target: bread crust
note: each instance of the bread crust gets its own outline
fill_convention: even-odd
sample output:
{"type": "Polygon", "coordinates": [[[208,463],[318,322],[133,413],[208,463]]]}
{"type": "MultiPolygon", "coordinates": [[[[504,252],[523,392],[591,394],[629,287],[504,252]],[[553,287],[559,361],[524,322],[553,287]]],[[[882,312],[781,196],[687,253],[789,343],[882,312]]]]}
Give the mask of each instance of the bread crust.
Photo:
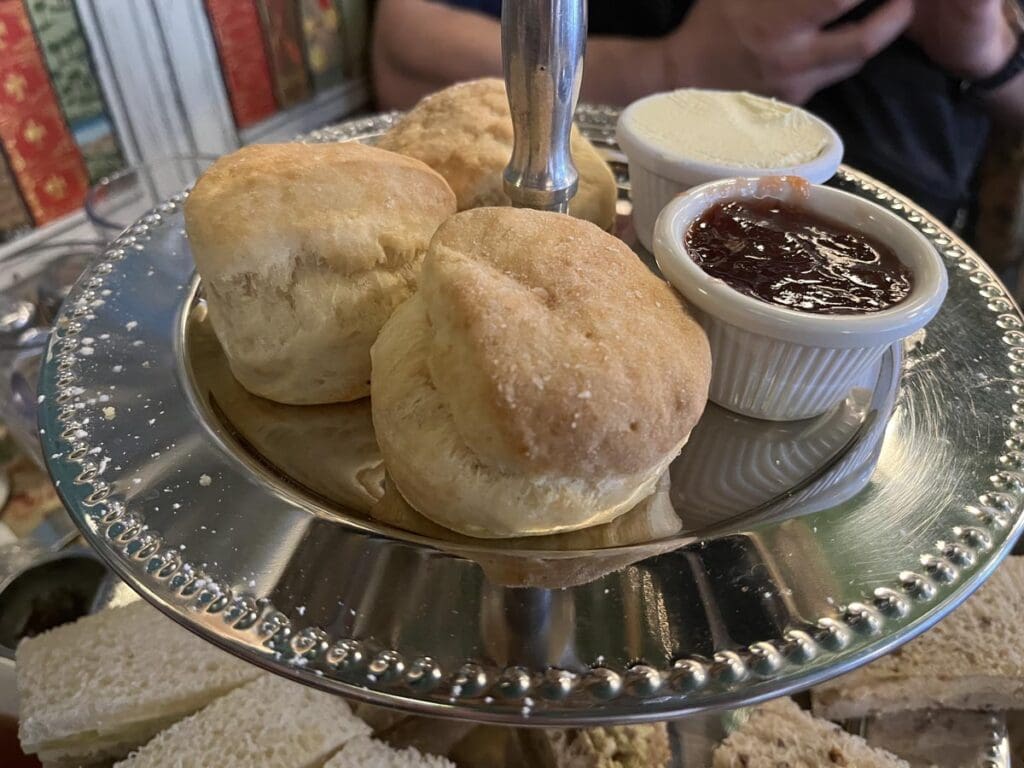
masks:
{"type": "Polygon", "coordinates": [[[197,181],[185,204],[186,227],[199,272],[209,280],[241,274],[264,276],[285,268],[285,250],[308,252],[341,275],[350,276],[386,265],[397,266],[424,250],[438,224],[454,212],[453,191],[439,174],[413,158],[355,142],[314,144],[291,143],[250,145],[218,159],[197,181]]]}
{"type": "MultiPolygon", "coordinates": [[[[425,97],[379,140],[378,146],[420,159],[444,176],[456,194],[460,211],[482,206],[508,206],[510,202],[503,189],[502,174],[510,159],[514,138],[510,110],[503,80],[488,78],[460,83],[425,97]]],[[[609,231],[614,224],[617,188],[613,174],[593,145],[573,125],[570,148],[579,176],[579,188],[570,205],[570,213],[609,231]]]]}
{"type": "Polygon", "coordinates": [[[669,764],[672,755],[666,723],[660,722],[650,724],[564,729],[519,729],[518,734],[521,747],[527,763],[535,768],[663,768],[669,764]]]}
{"type": "Polygon", "coordinates": [[[508,208],[484,208],[457,214],[438,230],[425,259],[420,290],[389,319],[373,348],[372,412],[375,429],[385,464],[402,495],[421,514],[450,529],[476,537],[515,537],[574,530],[612,521],[652,493],[661,474],[678,453],[706,404],[711,357],[705,334],[670,287],[653,275],[622,242],[586,222],[558,214],[508,208]]]}
{"type": "Polygon", "coordinates": [[[423,254],[436,227],[455,210],[455,198],[444,179],[418,160],[355,143],[252,145],[218,160],[198,181],[185,206],[186,227],[197,269],[202,277],[212,323],[236,378],[250,392],[278,402],[301,405],[349,401],[369,394],[369,347],[392,310],[414,291],[423,254]]]}
{"type": "Polygon", "coordinates": [[[635,473],[649,467],[686,438],[704,410],[712,362],[706,336],[673,288],[653,275],[623,242],[588,224],[565,216],[523,209],[491,208],[464,212],[448,220],[436,233],[423,267],[421,291],[432,332],[429,366],[432,380],[443,400],[454,405],[452,415],[466,444],[485,462],[512,470],[570,474],[596,480],[610,473],[635,473]]]}
{"type": "Polygon", "coordinates": [[[26,753],[37,753],[44,763],[86,764],[106,758],[118,758],[148,741],[164,728],[260,675],[257,668],[233,657],[182,628],[140,599],[57,627],[19,642],[16,658],[17,684],[20,697],[19,739],[26,753]],[[118,658],[117,674],[111,673],[107,660],[118,658]],[[138,679],[151,679],[152,685],[139,686],[138,679]]]}
{"type": "Polygon", "coordinates": [[[846,732],[834,723],[813,717],[798,706],[792,699],[780,698],[749,710],[746,722],[738,729],[732,732],[714,751],[712,759],[713,768],[777,768],[784,765],[797,767],[838,766],[856,766],[860,768],[911,768],[907,762],[884,750],[871,747],[861,738],[846,732]]]}
{"type": "Polygon", "coordinates": [[[851,672],[812,688],[814,714],[832,719],[845,719],[877,714],[930,709],[997,711],[1016,709],[1024,697],[1024,656],[1017,650],[1024,627],[1024,612],[1018,607],[1024,588],[1024,556],[1006,557],[993,575],[959,607],[924,634],[892,652],[851,672]],[[1001,649],[1001,653],[990,653],[993,648],[1001,649]]]}

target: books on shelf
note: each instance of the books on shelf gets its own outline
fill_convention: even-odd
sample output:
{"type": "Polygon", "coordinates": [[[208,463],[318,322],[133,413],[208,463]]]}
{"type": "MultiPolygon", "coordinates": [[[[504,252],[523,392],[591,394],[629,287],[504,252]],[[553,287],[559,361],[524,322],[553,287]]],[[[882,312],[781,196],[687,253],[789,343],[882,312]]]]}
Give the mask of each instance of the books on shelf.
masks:
{"type": "MultiPolygon", "coordinates": [[[[126,166],[126,145],[119,140],[117,128],[125,116],[131,122],[131,104],[120,101],[123,87],[131,97],[147,80],[110,69],[124,64],[102,56],[106,50],[93,36],[105,36],[108,19],[75,0],[0,0],[0,243],[25,229],[49,223],[81,208],[89,185],[126,166]],[[108,78],[117,78],[118,92],[103,93],[108,78]]],[[[344,80],[365,76],[369,29],[367,0],[206,0],[189,7],[188,23],[208,24],[217,54],[194,66],[220,69],[236,129],[249,128],[327,91],[325,99],[312,100],[313,113],[321,115],[344,80]]],[[[167,63],[175,48],[165,46],[139,65],[149,72],[167,63]]],[[[159,28],[127,24],[116,34],[163,34],[159,28]]],[[[285,118],[285,125],[307,114],[300,108],[285,118]]],[[[156,14],[152,7],[141,4],[139,15],[156,14]]],[[[135,9],[134,0],[118,0],[128,8],[135,9]]],[[[207,29],[195,30],[206,41],[207,29]]]]}
{"type": "Polygon", "coordinates": [[[340,83],[343,77],[342,60],[342,43],[339,13],[333,0],[301,0],[300,8],[307,62],[315,91],[322,91],[340,83]]]}
{"type": "Polygon", "coordinates": [[[206,7],[217,49],[223,77],[237,129],[248,127],[274,114],[277,108],[256,0],[207,0],[206,7]]]}
{"type": "Polygon", "coordinates": [[[124,167],[124,161],[100,86],[93,68],[88,46],[74,5],[73,0],[24,0],[55,92],[74,139],[83,157],[92,183],[124,167]]]}
{"type": "Polygon", "coordinates": [[[349,78],[360,78],[367,74],[368,69],[370,26],[367,0],[335,0],[340,15],[343,44],[343,55],[344,75],[349,78]]]}
{"type": "Polygon", "coordinates": [[[88,177],[82,155],[63,117],[41,53],[36,43],[28,13],[22,0],[0,0],[0,139],[23,198],[37,227],[70,212],[82,205],[88,186],[88,177]]]}
{"type": "Polygon", "coordinates": [[[270,62],[275,94],[280,108],[287,108],[306,100],[312,95],[304,58],[303,34],[298,5],[292,0],[257,0],[270,62]]]}

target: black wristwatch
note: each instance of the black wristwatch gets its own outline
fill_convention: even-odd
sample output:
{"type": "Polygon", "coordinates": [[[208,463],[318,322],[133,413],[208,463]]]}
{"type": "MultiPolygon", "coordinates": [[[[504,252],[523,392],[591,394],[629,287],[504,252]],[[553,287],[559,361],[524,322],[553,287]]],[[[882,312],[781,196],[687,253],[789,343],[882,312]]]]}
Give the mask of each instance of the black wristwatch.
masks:
{"type": "Polygon", "coordinates": [[[976,80],[961,80],[960,85],[960,92],[968,96],[980,96],[1002,87],[1024,71],[1024,27],[1021,23],[1019,14],[1015,14],[1017,19],[1017,44],[1014,52],[1004,66],[992,75],[976,80]]]}

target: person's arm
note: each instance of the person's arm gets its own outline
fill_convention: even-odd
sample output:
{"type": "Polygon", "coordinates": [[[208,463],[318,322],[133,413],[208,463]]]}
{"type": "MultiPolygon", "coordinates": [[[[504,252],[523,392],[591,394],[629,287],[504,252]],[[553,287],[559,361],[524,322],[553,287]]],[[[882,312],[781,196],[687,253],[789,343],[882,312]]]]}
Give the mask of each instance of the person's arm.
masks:
{"type": "Polygon", "coordinates": [[[1018,74],[1015,78],[1003,86],[987,95],[983,99],[992,115],[999,123],[1020,129],[1024,129],[1024,74],[1018,74]]]}
{"type": "MultiPolygon", "coordinates": [[[[861,4],[860,0],[698,0],[676,32],[656,39],[603,36],[588,37],[582,92],[584,101],[622,105],[649,93],[687,85],[744,89],[801,103],[821,89],[850,75],[895,39],[911,21],[914,0],[890,0],[861,20],[826,30],[824,26],[861,4]]],[[[427,0],[379,0],[374,33],[374,76],[379,104],[384,108],[406,108],[424,95],[459,80],[501,74],[500,25],[494,18],[427,0]]]]}
{"type": "MultiPolygon", "coordinates": [[[[1005,84],[982,97],[994,119],[1011,128],[1024,129],[1024,72],[1020,72],[1005,84]]],[[[997,60],[1004,64],[1017,52],[1024,16],[1024,10],[1015,16],[1011,13],[1007,14],[1010,33],[1003,32],[1000,41],[993,46],[998,50],[997,60]]]]}
{"type": "MultiPolygon", "coordinates": [[[[984,79],[999,71],[1015,52],[1021,25],[1014,17],[1017,12],[1010,4],[1019,0],[917,0],[917,11],[910,29],[910,36],[936,64],[954,76],[974,80],[984,79]]],[[[1015,78],[1001,87],[981,97],[995,118],[1013,127],[1024,127],[1024,74],[1018,74],[1015,78]]]]}
{"type": "MultiPolygon", "coordinates": [[[[429,0],[379,0],[374,31],[373,66],[377,100],[381,108],[407,108],[428,93],[458,81],[486,76],[502,76],[499,22],[491,17],[429,0]]],[[[582,93],[583,100],[599,103],[623,104],[648,93],[670,87],[666,76],[664,55],[660,41],[619,37],[590,37],[588,41],[582,93]]]]}
{"type": "Polygon", "coordinates": [[[676,63],[670,69],[689,75],[680,85],[750,91],[802,105],[819,91],[854,74],[904,32],[913,17],[915,0],[887,0],[860,18],[833,25],[865,1],[857,0],[697,0],[671,41],[670,56],[676,63]]]}
{"type": "Polygon", "coordinates": [[[372,51],[372,68],[378,106],[383,109],[408,108],[424,95],[458,81],[491,75],[501,76],[499,24],[489,17],[427,0],[379,0],[375,14],[372,51]]]}

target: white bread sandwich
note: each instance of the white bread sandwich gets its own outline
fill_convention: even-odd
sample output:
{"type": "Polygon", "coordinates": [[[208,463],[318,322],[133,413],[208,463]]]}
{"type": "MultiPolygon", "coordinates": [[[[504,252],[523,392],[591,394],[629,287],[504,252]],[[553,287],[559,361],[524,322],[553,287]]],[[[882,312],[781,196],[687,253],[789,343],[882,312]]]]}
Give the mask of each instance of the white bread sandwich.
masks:
{"type": "Polygon", "coordinates": [[[414,748],[395,749],[379,741],[365,737],[350,740],[333,758],[325,764],[324,768],[455,768],[455,764],[444,757],[422,753],[414,748]]]}
{"type": "Polygon", "coordinates": [[[1007,557],[985,584],[947,617],[923,635],[891,653],[848,674],[822,684],[812,690],[813,709],[817,715],[837,720],[861,717],[869,714],[928,709],[950,709],[1000,711],[1024,709],[1024,557],[1007,557]]]}
{"type": "Polygon", "coordinates": [[[19,737],[25,752],[35,754],[47,765],[74,765],[123,756],[173,722],[200,709],[214,699],[257,677],[261,671],[195,636],[141,600],[93,615],[21,642],[17,649],[16,666],[20,705],[19,737]]]}
{"type": "Polygon", "coordinates": [[[784,697],[752,709],[746,722],[723,741],[713,752],[713,768],[818,768],[845,766],[860,768],[909,768],[909,764],[891,753],[870,747],[862,738],[849,734],[834,723],[814,717],[800,708],[793,700],[784,697]]]}
{"type": "MultiPolygon", "coordinates": [[[[483,725],[389,712],[369,705],[356,705],[355,710],[360,716],[375,724],[374,737],[393,749],[404,750],[411,748],[428,755],[444,755],[461,768],[630,768],[663,768],[670,763],[671,755],[667,725],[663,723],[581,729],[525,728],[483,725]]],[[[349,742],[343,752],[349,756],[362,752],[364,739],[349,742]]],[[[415,762],[380,762],[381,766],[401,768],[420,764],[415,762]]],[[[356,763],[331,761],[326,768],[348,768],[356,763]]],[[[375,768],[379,763],[368,761],[367,765],[375,768]]]]}
{"type": "Polygon", "coordinates": [[[502,538],[569,531],[610,522],[653,493],[664,470],[678,454],[706,405],[711,363],[707,337],[668,284],[654,276],[623,242],[589,223],[560,214],[513,208],[480,208],[454,215],[439,228],[424,259],[419,290],[386,323],[372,350],[372,418],[385,465],[398,491],[416,511],[444,527],[475,537],[502,538]]]}
{"type": "Polygon", "coordinates": [[[946,710],[893,712],[856,721],[859,733],[871,746],[889,751],[908,761],[913,768],[989,768],[993,765],[1008,766],[1009,744],[1006,740],[1007,725],[1004,713],[992,713],[946,710]]]}
{"type": "Polygon", "coordinates": [[[185,221],[193,257],[204,284],[211,322],[236,378],[249,392],[278,402],[301,405],[350,401],[369,395],[370,347],[391,311],[413,292],[423,254],[437,226],[455,211],[455,197],[443,178],[416,159],[351,142],[319,145],[291,144],[249,146],[219,159],[200,178],[185,204],[185,221]]]}
{"type": "Polygon", "coordinates": [[[215,701],[199,712],[173,725],[126,759],[116,764],[116,768],[190,768],[194,766],[230,768],[320,768],[328,757],[350,740],[370,733],[370,727],[354,715],[343,699],[273,675],[263,674],[256,680],[215,701]]]}
{"type": "Polygon", "coordinates": [[[521,729],[519,733],[524,763],[532,768],[663,768],[669,764],[671,753],[666,726],[663,722],[643,725],[600,727],[581,729],[521,729]]]}
{"type": "MultiPolygon", "coordinates": [[[[493,77],[460,83],[425,97],[380,139],[377,146],[421,160],[442,175],[455,193],[460,211],[483,206],[508,206],[510,202],[503,188],[502,174],[510,159],[514,141],[512,118],[504,82],[493,77]]],[[[593,145],[574,125],[571,130],[570,147],[573,161],[579,173],[578,191],[570,202],[569,214],[590,221],[605,230],[611,230],[615,222],[617,189],[613,174],[593,145]]]]}

